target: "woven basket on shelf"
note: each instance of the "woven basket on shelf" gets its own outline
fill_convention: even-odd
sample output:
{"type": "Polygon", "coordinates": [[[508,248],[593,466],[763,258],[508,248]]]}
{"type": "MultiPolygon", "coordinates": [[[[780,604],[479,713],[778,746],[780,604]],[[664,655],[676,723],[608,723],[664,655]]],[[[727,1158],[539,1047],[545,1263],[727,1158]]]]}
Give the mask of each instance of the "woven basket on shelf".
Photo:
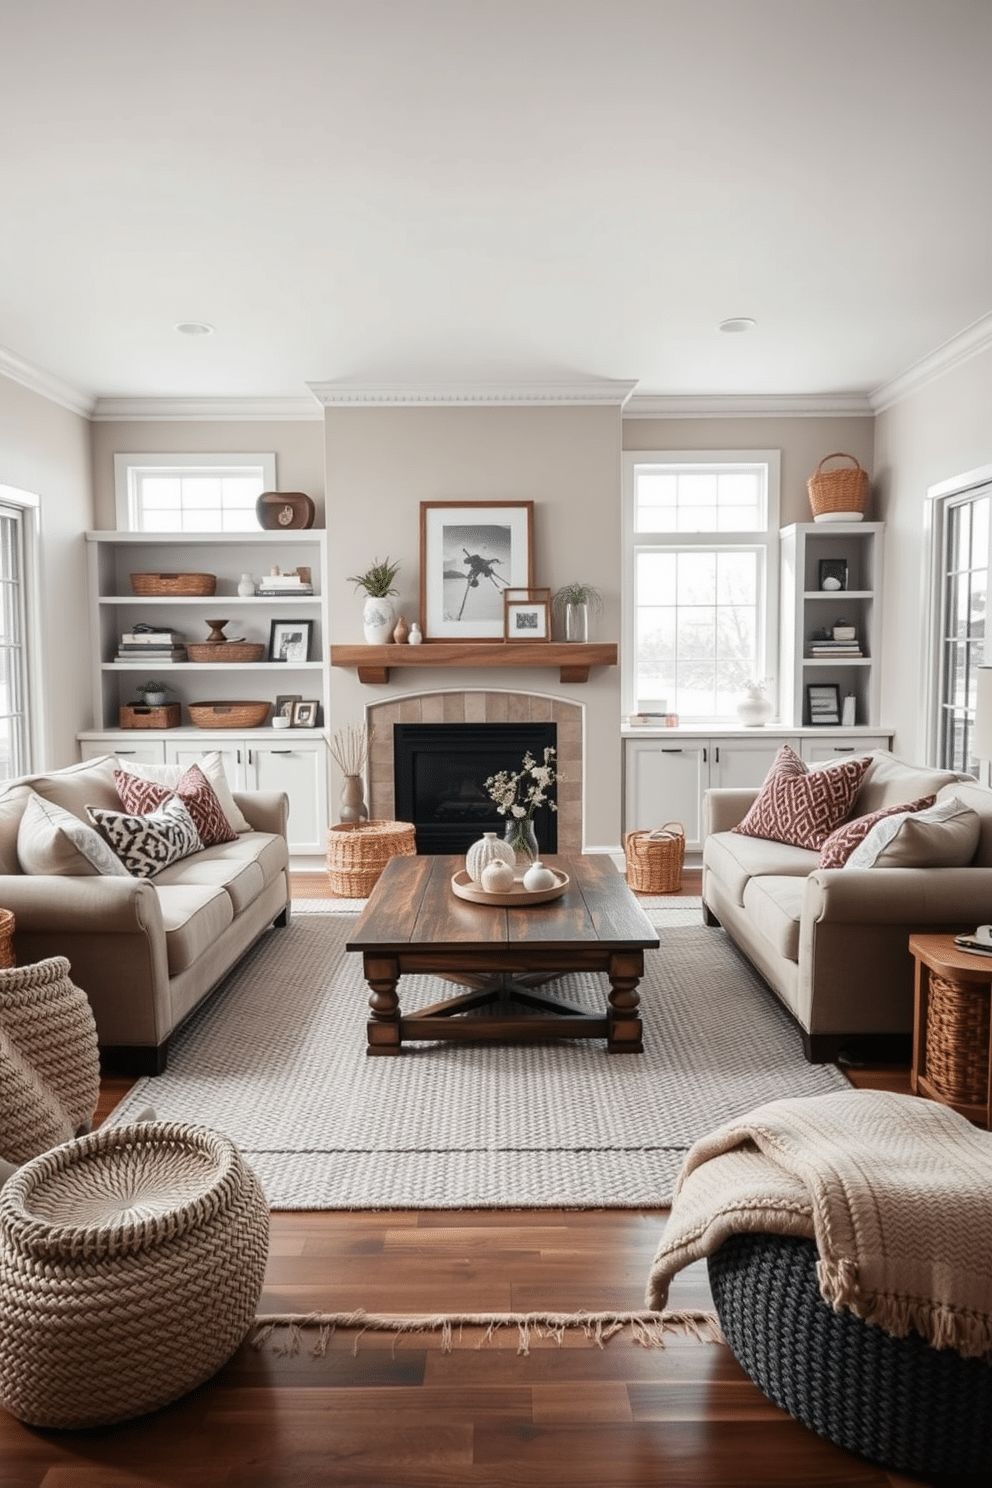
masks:
{"type": "Polygon", "coordinates": [[[195,726],[203,728],[251,728],[261,726],[267,719],[271,704],[267,701],[250,701],[214,702],[188,703],[190,717],[195,726]]]}
{"type": "Polygon", "coordinates": [[[636,892],[654,894],[676,892],[680,889],[685,849],[685,833],[681,823],[669,822],[652,831],[634,831],[625,835],[626,879],[628,886],[636,892]]]}
{"type": "Polygon", "coordinates": [[[821,459],[814,474],[807,481],[808,493],[814,519],[846,516],[856,519],[863,516],[868,494],[868,475],[853,455],[835,451],[821,459]],[[826,471],[822,468],[827,460],[842,459],[853,462],[853,469],[849,467],[826,471]]]}
{"type": "Polygon", "coordinates": [[[226,641],[219,642],[186,643],[187,658],[191,662],[201,664],[217,663],[226,664],[237,662],[256,662],[263,659],[266,648],[264,643],[226,641]]]}
{"type": "Polygon", "coordinates": [[[415,829],[413,823],[376,819],[363,822],[335,824],[328,829],[327,870],[332,892],[347,897],[364,897],[370,893],[388,862],[394,856],[416,856],[415,829]]]}
{"type": "Polygon", "coordinates": [[[154,597],[197,596],[212,596],[216,589],[216,575],[204,573],[131,573],[130,578],[132,590],[135,595],[154,597]]]}
{"type": "Polygon", "coordinates": [[[958,982],[930,973],[926,1026],[925,1076],[945,1099],[952,1103],[986,1106],[988,1101],[990,1016],[989,985],[958,982]]]}

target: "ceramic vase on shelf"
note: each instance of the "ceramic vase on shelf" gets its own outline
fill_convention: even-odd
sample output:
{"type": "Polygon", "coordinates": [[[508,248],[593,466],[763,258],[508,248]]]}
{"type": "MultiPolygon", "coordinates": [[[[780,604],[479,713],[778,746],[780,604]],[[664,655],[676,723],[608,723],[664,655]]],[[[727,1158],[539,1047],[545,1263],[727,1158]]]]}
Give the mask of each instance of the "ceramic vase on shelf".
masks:
{"type": "Polygon", "coordinates": [[[422,643],[423,638],[421,629],[417,621],[413,621],[410,626],[408,638],[408,644],[413,645],[418,645],[422,643]]]}
{"type": "Polygon", "coordinates": [[[504,842],[513,849],[517,871],[526,870],[538,858],[539,848],[533,823],[530,818],[511,818],[507,820],[504,835],[504,842]]]}
{"type": "Polygon", "coordinates": [[[363,630],[366,643],[372,645],[388,644],[392,639],[392,632],[397,620],[392,602],[388,597],[369,596],[364,600],[363,613],[363,630]]]}
{"type": "Polygon", "coordinates": [[[481,883],[485,868],[492,862],[501,861],[512,868],[515,861],[513,849],[494,832],[486,832],[483,837],[471,845],[466,854],[466,871],[474,883],[481,883]]]}
{"type": "Polygon", "coordinates": [[[254,580],[251,574],[242,572],[237,588],[239,596],[244,597],[250,597],[255,595],[256,591],[254,580]]]}
{"type": "Polygon", "coordinates": [[[774,701],[766,694],[764,682],[752,682],[747,685],[745,694],[737,704],[738,717],[745,726],[756,727],[765,725],[773,718],[775,710],[774,701]]]}
{"type": "Polygon", "coordinates": [[[368,818],[368,811],[364,801],[362,776],[349,774],[343,778],[339,818],[341,822],[359,822],[368,818]]]}
{"type": "Polygon", "coordinates": [[[589,630],[589,607],[587,603],[566,603],[564,611],[565,642],[585,644],[588,640],[589,630]]]}
{"type": "Polygon", "coordinates": [[[393,641],[397,644],[407,644],[409,633],[409,628],[403,615],[400,615],[393,630],[393,641]]]}

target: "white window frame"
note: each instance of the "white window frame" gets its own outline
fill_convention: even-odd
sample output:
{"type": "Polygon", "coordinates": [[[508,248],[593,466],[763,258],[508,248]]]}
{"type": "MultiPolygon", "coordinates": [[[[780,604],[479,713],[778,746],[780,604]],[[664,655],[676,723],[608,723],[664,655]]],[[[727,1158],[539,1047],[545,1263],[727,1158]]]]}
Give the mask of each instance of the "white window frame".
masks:
{"type": "Polygon", "coordinates": [[[114,455],[116,515],[117,529],[123,531],[150,530],[139,528],[137,522],[137,503],[138,485],[141,478],[150,475],[172,475],[191,476],[201,473],[255,473],[261,470],[262,490],[276,490],[276,455],[272,452],[214,453],[141,452],[137,453],[119,453],[114,455]]]}
{"type": "MultiPolygon", "coordinates": [[[[775,700],[778,717],[779,533],[781,451],[777,449],[737,450],[654,450],[624,451],[622,631],[621,696],[624,715],[635,710],[635,570],[637,553],[643,549],[757,549],[761,555],[759,626],[757,649],[759,677],[772,679],[768,692],[775,700]],[[711,467],[715,465],[764,465],[766,469],[766,509],[764,530],[648,533],[635,531],[636,467],[654,464],[711,467]]],[[[680,719],[680,723],[705,726],[736,721],[723,717],[680,719]]]]}
{"type": "Polygon", "coordinates": [[[41,579],[40,497],[35,493],[0,483],[0,507],[16,515],[20,523],[22,571],[21,577],[20,614],[22,637],[22,658],[21,683],[24,693],[22,750],[24,768],[17,774],[30,774],[46,765],[43,742],[46,736],[45,695],[43,665],[41,579]]]}

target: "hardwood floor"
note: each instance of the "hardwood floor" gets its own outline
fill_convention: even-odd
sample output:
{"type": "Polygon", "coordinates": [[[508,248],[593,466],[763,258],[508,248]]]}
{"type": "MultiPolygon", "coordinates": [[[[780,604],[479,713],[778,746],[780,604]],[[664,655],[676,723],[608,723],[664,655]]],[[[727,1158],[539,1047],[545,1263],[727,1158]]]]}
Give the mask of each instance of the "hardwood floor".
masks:
{"type": "MultiPolygon", "coordinates": [[[[167,1409],[133,1423],[84,1433],[33,1432],[0,1411],[0,1478],[5,1488],[139,1488],[152,1484],[196,1488],[295,1488],[315,1484],[371,1488],[502,1488],[531,1483],[619,1488],[695,1485],[724,1488],[878,1488],[912,1481],[870,1466],[827,1443],[777,1409],[751,1384],[726,1347],[673,1335],[665,1349],[644,1348],[621,1334],[601,1349],[570,1333],[561,1348],[541,1339],[520,1356],[515,1332],[506,1331],[490,1344],[442,1352],[439,1335],[335,1334],[323,1358],[242,1348],[213,1380],[167,1409]]],[[[259,1312],[364,1310],[397,1313],[638,1309],[666,1211],[453,1211],[272,1214],[269,1262],[259,1312]]],[[[704,1266],[682,1272],[671,1294],[672,1307],[711,1307],[704,1266]]],[[[852,1077],[858,1085],[908,1090],[908,1070],[860,1070],[852,1077]]],[[[114,1107],[130,1082],[110,1079],[103,1083],[98,1119],[114,1107]]],[[[293,879],[298,898],[327,892],[319,874],[293,879]]],[[[682,894],[699,894],[698,874],[685,873],[682,894]]]]}

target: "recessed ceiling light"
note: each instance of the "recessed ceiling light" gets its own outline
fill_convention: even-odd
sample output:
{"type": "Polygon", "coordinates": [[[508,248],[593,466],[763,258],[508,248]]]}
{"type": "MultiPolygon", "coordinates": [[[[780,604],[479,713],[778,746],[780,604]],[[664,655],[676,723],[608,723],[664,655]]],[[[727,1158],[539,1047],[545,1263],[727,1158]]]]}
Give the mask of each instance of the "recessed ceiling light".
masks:
{"type": "Polygon", "coordinates": [[[731,317],[720,322],[718,328],[721,332],[730,334],[746,332],[755,327],[756,321],[749,317],[731,317]]]}
{"type": "Polygon", "coordinates": [[[214,327],[208,323],[188,321],[175,324],[174,329],[180,334],[191,337],[202,336],[207,336],[214,333],[214,327]]]}

